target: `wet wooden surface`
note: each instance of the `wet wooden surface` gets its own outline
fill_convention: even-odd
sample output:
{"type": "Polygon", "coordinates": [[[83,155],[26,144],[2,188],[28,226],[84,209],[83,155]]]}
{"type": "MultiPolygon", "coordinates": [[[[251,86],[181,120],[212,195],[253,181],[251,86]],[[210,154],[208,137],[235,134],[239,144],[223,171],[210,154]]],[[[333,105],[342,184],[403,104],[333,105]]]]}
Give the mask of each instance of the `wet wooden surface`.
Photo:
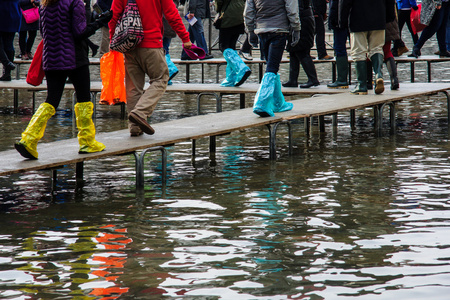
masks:
{"type": "Polygon", "coordinates": [[[370,94],[366,95],[352,95],[348,92],[332,95],[324,95],[292,101],[294,107],[290,112],[276,113],[275,117],[262,118],[253,113],[251,108],[230,111],[196,116],[155,124],[151,124],[156,131],[154,135],[144,135],[137,137],[130,137],[128,129],[113,132],[97,134],[97,140],[104,143],[106,147],[106,151],[89,154],[78,154],[78,140],[74,138],[50,143],[38,143],[39,160],[27,160],[20,156],[16,150],[11,150],[0,152],[0,176],[34,170],[39,170],[67,165],[89,160],[127,153],[156,146],[163,146],[205,137],[220,135],[239,130],[295,119],[332,114],[347,111],[354,109],[370,107],[375,105],[443,92],[450,88],[450,83],[423,83],[419,84],[401,84],[400,90],[396,91],[387,90],[381,95],[370,94]]]}

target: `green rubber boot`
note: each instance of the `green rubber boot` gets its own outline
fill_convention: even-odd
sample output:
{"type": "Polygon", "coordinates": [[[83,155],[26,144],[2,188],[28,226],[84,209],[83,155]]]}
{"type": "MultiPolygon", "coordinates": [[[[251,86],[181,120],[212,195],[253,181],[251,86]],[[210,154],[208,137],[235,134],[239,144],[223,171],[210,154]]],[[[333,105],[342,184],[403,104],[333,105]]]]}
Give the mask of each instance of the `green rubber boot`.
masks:
{"type": "Polygon", "coordinates": [[[348,75],[348,57],[346,56],[342,56],[340,57],[336,57],[336,58],[337,80],[334,82],[327,85],[328,88],[337,89],[347,89],[349,85],[348,84],[348,79],[347,81],[348,75]]]}
{"type": "Polygon", "coordinates": [[[367,64],[365,60],[363,61],[357,61],[355,62],[356,72],[357,82],[356,87],[350,92],[353,94],[362,95],[366,95],[368,94],[367,87],[367,64]]]}

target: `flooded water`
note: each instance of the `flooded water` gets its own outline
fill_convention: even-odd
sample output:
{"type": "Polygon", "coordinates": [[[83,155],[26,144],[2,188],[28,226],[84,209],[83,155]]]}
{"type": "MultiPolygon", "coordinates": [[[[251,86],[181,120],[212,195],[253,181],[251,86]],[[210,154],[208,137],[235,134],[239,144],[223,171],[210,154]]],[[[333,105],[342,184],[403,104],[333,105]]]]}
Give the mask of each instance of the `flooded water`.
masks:
{"type": "MultiPolygon", "coordinates": [[[[442,94],[403,102],[398,107],[396,135],[387,130],[378,136],[374,133],[371,109],[357,110],[357,127],[351,130],[348,113],[339,114],[337,130],[332,128],[331,119],[326,118],[326,133],[320,134],[314,125],[312,135],[306,135],[302,120],[294,124],[294,147],[292,156],[288,154],[287,129],[280,125],[278,137],[278,160],[269,160],[267,128],[248,129],[217,138],[217,154],[211,158],[208,139],[198,139],[196,157],[192,158],[191,143],[181,143],[168,148],[168,181],[164,185],[161,176],[161,162],[158,154],[149,155],[146,161],[145,189],[135,189],[134,158],[130,155],[85,162],[84,183],[76,183],[74,165],[59,170],[55,185],[50,170],[0,177],[0,299],[7,299],[355,299],[447,299],[450,291],[450,153],[446,101],[442,94]]],[[[31,93],[20,92],[20,115],[12,114],[12,91],[1,90],[0,95],[0,123],[3,131],[0,150],[11,149],[30,119],[31,93]]],[[[164,96],[151,119],[153,123],[196,115],[196,104],[194,95],[170,94],[164,96]]],[[[71,118],[71,95],[67,92],[57,114],[49,121],[43,143],[77,136],[71,118]]],[[[98,106],[97,131],[108,132],[126,128],[118,107],[98,106]]],[[[433,64],[434,81],[447,81],[448,64],[433,64]]],[[[331,70],[324,64],[318,66],[320,80],[325,84],[331,80],[331,70]]],[[[239,109],[239,99],[231,96],[224,99],[224,110],[239,109]]],[[[426,82],[426,65],[416,64],[416,81],[426,82]]],[[[400,65],[400,81],[409,81],[409,65],[400,65]]],[[[214,112],[215,102],[205,101],[205,111],[214,112]]],[[[174,84],[184,81],[184,69],[180,68],[174,84]]],[[[215,78],[215,67],[205,67],[209,78],[215,78]]],[[[287,77],[288,69],[284,64],[280,73],[284,81],[287,77]]],[[[179,41],[174,41],[172,57],[176,57],[179,41]]],[[[45,93],[38,93],[38,104],[45,100],[45,93]]],[[[252,95],[247,95],[247,107],[252,105],[252,95]]],[[[199,81],[198,73],[190,78],[199,81]]],[[[432,53],[432,46],[423,50],[432,53]]],[[[249,79],[256,82],[257,75],[249,79]]]]}

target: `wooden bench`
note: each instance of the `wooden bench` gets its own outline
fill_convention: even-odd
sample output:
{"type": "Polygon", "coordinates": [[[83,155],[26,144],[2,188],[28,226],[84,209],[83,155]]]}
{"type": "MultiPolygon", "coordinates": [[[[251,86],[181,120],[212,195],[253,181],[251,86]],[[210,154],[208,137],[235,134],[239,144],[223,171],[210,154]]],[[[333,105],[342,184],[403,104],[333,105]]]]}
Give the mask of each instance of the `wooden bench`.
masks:
{"type": "MultiPolygon", "coordinates": [[[[83,174],[83,163],[90,160],[99,159],[115,155],[133,154],[136,161],[136,183],[138,187],[142,187],[144,183],[144,155],[150,151],[161,151],[165,162],[165,147],[182,142],[206,137],[210,137],[210,152],[215,153],[215,141],[216,137],[239,130],[262,126],[267,126],[269,130],[269,151],[271,159],[276,159],[276,139],[277,129],[280,124],[287,124],[289,129],[289,149],[292,149],[291,121],[296,119],[316,117],[322,118],[327,115],[333,115],[336,119],[337,113],[350,111],[351,117],[351,126],[354,126],[354,110],[373,107],[374,111],[376,130],[380,130],[383,117],[383,110],[386,106],[390,107],[390,119],[391,129],[395,129],[395,111],[397,102],[406,99],[435,94],[441,92],[445,94],[449,106],[450,98],[446,90],[450,89],[450,84],[425,83],[423,84],[405,84],[403,89],[396,91],[387,90],[382,95],[352,95],[348,94],[322,95],[306,99],[293,100],[294,108],[290,111],[278,113],[273,117],[262,118],[254,114],[251,108],[197,116],[169,121],[152,125],[156,132],[153,136],[143,135],[139,137],[130,137],[128,130],[122,130],[106,133],[99,133],[96,139],[106,144],[106,151],[88,154],[78,154],[78,142],[76,138],[47,143],[38,143],[39,160],[25,160],[14,150],[0,152],[0,176],[30,171],[60,168],[66,165],[76,164],[76,173],[77,179],[81,179],[83,174]]],[[[193,153],[195,153],[195,143],[193,143],[193,153]]],[[[333,122],[334,127],[338,122],[333,122]]]]}
{"type": "MultiPolygon", "coordinates": [[[[199,115],[201,112],[201,99],[203,96],[210,95],[215,97],[216,101],[216,112],[222,112],[222,95],[240,95],[240,108],[245,108],[245,94],[257,93],[260,84],[254,83],[247,83],[237,87],[221,87],[220,84],[175,84],[167,86],[166,93],[174,93],[174,92],[190,94],[197,94],[197,110],[199,115]]],[[[35,111],[35,93],[48,90],[47,89],[45,82],[38,86],[34,86],[27,84],[25,80],[13,80],[8,82],[6,81],[0,82],[0,89],[26,90],[32,92],[32,110],[35,111]]],[[[291,96],[295,95],[302,96],[309,96],[319,94],[332,94],[344,92],[346,90],[340,89],[330,89],[322,85],[321,86],[308,89],[290,88],[282,87],[282,91],[285,96],[291,96]]],[[[102,83],[94,80],[91,84],[91,91],[94,104],[97,104],[97,94],[101,92],[102,83]]],[[[123,120],[125,117],[125,106],[120,104],[121,110],[121,116],[123,120]]],[[[18,98],[14,100],[14,112],[18,113],[18,98]]],[[[74,91],[74,88],[72,84],[66,84],[65,89],[70,91],[74,91]]],[[[146,88],[150,85],[147,83],[146,88]]]]}

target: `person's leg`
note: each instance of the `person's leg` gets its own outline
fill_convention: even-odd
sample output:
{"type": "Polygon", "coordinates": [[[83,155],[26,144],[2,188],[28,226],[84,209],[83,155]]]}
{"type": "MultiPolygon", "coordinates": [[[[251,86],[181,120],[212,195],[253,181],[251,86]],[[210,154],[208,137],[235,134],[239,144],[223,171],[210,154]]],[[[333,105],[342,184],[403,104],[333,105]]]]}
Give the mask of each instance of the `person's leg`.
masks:
{"type": "Polygon", "coordinates": [[[267,63],[266,64],[266,72],[271,72],[277,74],[279,69],[280,63],[282,59],[287,39],[287,34],[273,34],[269,41],[268,49],[266,59],[267,63]]]}
{"type": "Polygon", "coordinates": [[[320,84],[318,79],[316,70],[315,65],[311,57],[309,49],[308,51],[303,51],[298,54],[298,57],[300,60],[302,67],[305,72],[307,76],[308,80],[305,84],[302,84],[298,87],[303,88],[309,88],[313,86],[317,86],[320,84]]]}
{"type": "Polygon", "coordinates": [[[37,35],[37,30],[32,30],[28,31],[28,37],[26,47],[26,52],[29,59],[32,59],[33,57],[32,50],[33,44],[34,46],[35,39],[37,35]]]}
{"type": "Polygon", "coordinates": [[[447,25],[449,16],[450,2],[442,2],[441,12],[442,16],[441,18],[442,20],[436,34],[440,53],[440,56],[443,56],[450,57],[450,53],[447,53],[447,46],[446,42],[447,32],[447,25]]]}
{"type": "Polygon", "coordinates": [[[26,55],[27,51],[26,52],[27,40],[27,31],[20,31],[19,34],[19,47],[20,51],[19,56],[24,59],[26,59],[26,55]]]}
{"type": "Polygon", "coordinates": [[[192,32],[194,36],[194,39],[198,47],[202,48],[205,52],[207,54],[209,53],[206,41],[204,34],[204,29],[202,19],[198,19],[196,23],[192,26],[192,32]]]}
{"type": "Polygon", "coordinates": [[[413,52],[410,56],[412,56],[417,57],[421,55],[420,51],[423,46],[428,39],[429,39],[436,33],[440,26],[442,22],[442,16],[443,18],[442,9],[437,10],[437,8],[429,25],[423,30],[417,43],[414,45],[413,52]]]}
{"type": "Polygon", "coordinates": [[[95,140],[95,134],[96,132],[94,123],[92,119],[94,105],[91,101],[90,94],[90,78],[89,65],[85,65],[70,72],[69,77],[74,86],[77,98],[77,102],[74,108],[76,118],[76,122],[78,130],[78,135],[77,135],[80,147],[79,149],[79,153],[88,153],[99,152],[105,149],[105,145],[95,140]]]}
{"type": "Polygon", "coordinates": [[[324,20],[322,15],[319,15],[315,16],[315,36],[316,46],[319,60],[320,59],[327,58],[327,54],[325,40],[325,29],[324,20]]]}
{"type": "Polygon", "coordinates": [[[348,29],[343,29],[337,28],[333,30],[333,42],[335,53],[336,59],[336,63],[337,77],[336,81],[327,85],[330,88],[348,88],[348,56],[346,48],[346,42],[348,38],[348,29]]]}
{"type": "Polygon", "coordinates": [[[168,37],[163,37],[163,47],[165,51],[165,54],[169,54],[169,49],[171,42],[172,39],[168,37]]]}
{"type": "MultiPolygon", "coordinates": [[[[126,103],[128,115],[134,109],[137,103],[144,92],[145,76],[145,72],[143,72],[139,64],[139,60],[137,58],[137,52],[138,48],[137,48],[125,53],[125,79],[126,97],[127,101],[126,103]]],[[[142,131],[139,126],[135,123],[129,120],[128,122],[131,135],[136,136],[142,134],[142,131]]]]}
{"type": "Polygon", "coordinates": [[[68,71],[45,71],[46,80],[47,84],[47,96],[45,102],[51,104],[56,110],[60,103],[66,81],[68,77],[68,71]]]}
{"type": "Polygon", "coordinates": [[[245,38],[241,46],[240,51],[242,53],[248,54],[248,57],[244,56],[245,59],[247,59],[251,58],[251,53],[252,47],[248,40],[248,35],[249,34],[245,33],[245,38]]]}
{"type": "Polygon", "coordinates": [[[399,83],[397,73],[397,65],[396,65],[394,57],[390,49],[391,45],[391,41],[385,41],[385,45],[383,46],[384,60],[390,76],[391,87],[391,90],[397,90],[399,87],[399,83]]]}
{"type": "Polygon", "coordinates": [[[377,30],[373,31],[369,31],[368,36],[368,56],[372,64],[373,70],[375,74],[375,86],[374,90],[376,94],[381,94],[384,90],[384,82],[382,73],[383,59],[383,47],[385,44],[385,30],[377,30]]]}
{"type": "Polygon", "coordinates": [[[355,62],[355,67],[357,80],[357,84],[355,88],[350,92],[353,94],[367,94],[367,64],[366,60],[368,49],[368,32],[352,32],[350,40],[351,42],[351,53],[352,57],[355,62]]]}
{"type": "Polygon", "coordinates": [[[55,113],[56,109],[59,104],[64,88],[65,82],[67,77],[68,71],[46,71],[47,91],[48,89],[47,100],[39,106],[37,110],[33,115],[27,127],[21,136],[21,140],[15,144],[15,149],[24,157],[30,159],[38,159],[37,145],[39,141],[44,135],[45,129],[48,121],[55,113]]]}
{"type": "MultiPolygon", "coordinates": [[[[135,59],[142,71],[150,77],[150,86],[141,96],[138,100],[133,109],[129,114],[129,119],[138,124],[143,131],[148,134],[152,134],[155,132],[147,122],[147,118],[151,116],[157,104],[165,92],[169,77],[169,71],[165,61],[164,50],[163,48],[136,48],[134,51],[135,59]]],[[[143,82],[141,73],[135,80],[132,70],[128,70],[128,75],[133,82],[135,86],[139,85],[139,89],[143,89],[143,82]]]]}
{"type": "Polygon", "coordinates": [[[101,56],[106,53],[109,52],[109,46],[110,42],[109,35],[109,28],[103,26],[101,29],[101,37],[100,54],[101,56]]]}
{"type": "Polygon", "coordinates": [[[289,68],[289,80],[285,83],[282,84],[282,86],[287,87],[298,87],[298,79],[300,68],[300,59],[299,59],[296,51],[291,51],[290,53],[289,68]]]}
{"type": "Polygon", "coordinates": [[[13,63],[14,59],[14,48],[13,44],[14,38],[15,33],[5,32],[0,32],[0,61],[3,65],[3,74],[0,78],[0,81],[11,81],[11,71],[15,69],[15,64],[13,63]]]}
{"type": "Polygon", "coordinates": [[[408,10],[406,14],[405,12],[405,22],[407,26],[408,30],[410,33],[412,38],[413,44],[416,44],[419,38],[418,34],[416,33],[414,33],[411,23],[411,10],[408,10]]]}

